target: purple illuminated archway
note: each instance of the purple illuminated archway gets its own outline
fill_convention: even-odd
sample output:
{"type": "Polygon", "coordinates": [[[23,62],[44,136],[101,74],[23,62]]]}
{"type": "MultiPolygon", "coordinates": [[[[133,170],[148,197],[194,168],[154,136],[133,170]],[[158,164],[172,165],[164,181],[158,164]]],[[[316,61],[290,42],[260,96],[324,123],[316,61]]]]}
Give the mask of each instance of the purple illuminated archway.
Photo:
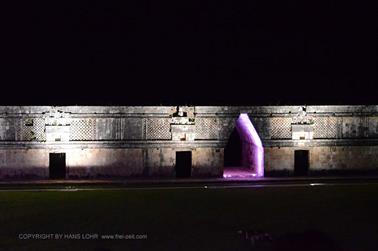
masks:
{"type": "Polygon", "coordinates": [[[234,168],[224,169],[224,178],[241,178],[264,177],[264,151],[262,143],[258,134],[246,113],[242,113],[236,121],[235,126],[238,133],[240,137],[241,143],[242,156],[241,163],[242,167],[238,168],[234,168]]]}

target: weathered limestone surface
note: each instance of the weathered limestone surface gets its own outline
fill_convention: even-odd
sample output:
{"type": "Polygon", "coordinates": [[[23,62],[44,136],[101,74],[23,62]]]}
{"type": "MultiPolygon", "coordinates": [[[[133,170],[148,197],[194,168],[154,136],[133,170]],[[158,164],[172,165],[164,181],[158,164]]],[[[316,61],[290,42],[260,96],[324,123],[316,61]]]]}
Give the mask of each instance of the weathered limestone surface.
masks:
{"type": "Polygon", "coordinates": [[[150,148],[144,150],[144,154],[145,168],[144,174],[150,176],[162,176],[175,177],[175,153],[176,153],[175,149],[169,148],[150,148]]]}
{"type": "Polygon", "coordinates": [[[272,171],[283,171],[294,172],[294,150],[309,150],[310,156],[309,158],[310,162],[310,171],[342,170],[346,171],[355,170],[373,170],[378,168],[378,146],[317,146],[313,147],[273,147],[265,148],[265,169],[267,172],[272,171]]]}
{"type": "Polygon", "coordinates": [[[0,149],[0,176],[5,178],[10,177],[23,177],[27,178],[32,177],[48,177],[49,155],[49,151],[45,149],[6,149],[2,148],[4,149],[0,149]]]}
{"type": "Polygon", "coordinates": [[[235,125],[235,121],[241,113],[247,113],[262,140],[265,151],[265,171],[284,170],[292,171],[294,167],[294,151],[302,149],[309,150],[310,156],[310,170],[365,169],[378,169],[378,106],[265,106],[243,107],[221,106],[93,106],[0,106],[0,178],[15,177],[49,177],[49,153],[58,152],[66,152],[67,177],[113,177],[156,176],[175,177],[176,151],[192,151],[192,176],[206,176],[221,177],[223,170],[224,148],[235,125]],[[311,127],[311,136],[303,138],[295,135],[302,135],[311,127]]]}
{"type": "Polygon", "coordinates": [[[224,152],[223,149],[202,148],[198,148],[193,151],[193,165],[192,172],[194,176],[211,176],[220,177],[222,176],[223,166],[223,156],[224,152]]]}
{"type": "Polygon", "coordinates": [[[142,176],[144,168],[143,165],[143,151],[140,149],[115,149],[69,149],[66,154],[68,173],[69,177],[117,177],[138,176],[142,176]]]}

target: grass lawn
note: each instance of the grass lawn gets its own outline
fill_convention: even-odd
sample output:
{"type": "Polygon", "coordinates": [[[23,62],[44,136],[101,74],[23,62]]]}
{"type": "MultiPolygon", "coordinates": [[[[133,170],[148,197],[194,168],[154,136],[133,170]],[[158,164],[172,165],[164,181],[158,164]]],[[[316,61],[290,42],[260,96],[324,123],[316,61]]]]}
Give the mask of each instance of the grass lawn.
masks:
{"type": "Polygon", "coordinates": [[[250,247],[236,231],[245,229],[262,230],[274,236],[282,236],[292,233],[302,233],[308,230],[315,230],[324,234],[343,250],[378,250],[378,184],[355,184],[349,185],[298,187],[239,188],[235,189],[205,189],[193,188],[185,189],[129,190],[107,190],[64,192],[57,191],[27,192],[0,191],[0,250],[109,250],[258,250],[250,247]],[[77,240],[65,238],[58,240],[24,240],[26,234],[51,234],[99,234],[98,239],[77,240]],[[101,240],[101,235],[112,235],[140,234],[145,235],[142,240],[101,240]]]}

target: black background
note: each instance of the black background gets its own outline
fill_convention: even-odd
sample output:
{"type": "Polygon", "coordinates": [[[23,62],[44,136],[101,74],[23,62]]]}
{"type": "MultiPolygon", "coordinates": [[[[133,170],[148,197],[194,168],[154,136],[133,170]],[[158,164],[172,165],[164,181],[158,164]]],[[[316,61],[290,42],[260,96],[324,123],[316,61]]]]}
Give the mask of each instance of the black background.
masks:
{"type": "Polygon", "coordinates": [[[313,1],[203,1],[73,1],[12,2],[11,6],[2,6],[1,38],[2,42],[1,105],[172,105],[176,104],[199,105],[272,105],[297,104],[377,104],[376,91],[376,31],[375,8],[359,2],[313,1]]]}

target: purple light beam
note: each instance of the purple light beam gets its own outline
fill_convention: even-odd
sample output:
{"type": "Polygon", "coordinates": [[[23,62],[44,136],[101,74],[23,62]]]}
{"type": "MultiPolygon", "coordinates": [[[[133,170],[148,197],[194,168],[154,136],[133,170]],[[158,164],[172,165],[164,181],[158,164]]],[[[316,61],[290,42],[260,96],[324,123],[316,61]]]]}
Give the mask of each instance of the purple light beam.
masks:
{"type": "Polygon", "coordinates": [[[246,113],[242,113],[239,117],[236,122],[236,128],[241,138],[243,146],[243,154],[252,154],[245,156],[249,162],[248,168],[253,168],[255,173],[255,177],[264,177],[264,149],[260,138],[258,134],[246,113]]]}

